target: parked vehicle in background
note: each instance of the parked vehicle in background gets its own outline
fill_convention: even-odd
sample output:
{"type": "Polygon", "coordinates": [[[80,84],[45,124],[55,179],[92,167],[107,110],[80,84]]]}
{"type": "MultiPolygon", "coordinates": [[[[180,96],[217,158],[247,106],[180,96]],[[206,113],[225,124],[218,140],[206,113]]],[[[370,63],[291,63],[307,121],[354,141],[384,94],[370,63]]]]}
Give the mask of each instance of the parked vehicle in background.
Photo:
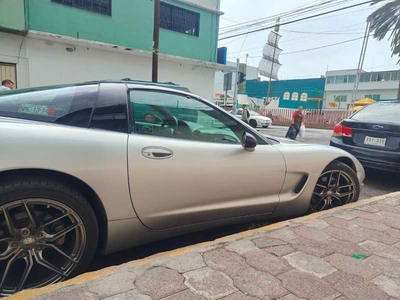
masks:
{"type": "Polygon", "coordinates": [[[365,107],[360,110],[349,118],[342,121],[335,126],[331,140],[329,145],[345,150],[355,156],[362,163],[364,167],[389,171],[400,173],[400,101],[392,102],[379,102],[365,107]]]}
{"type": "Polygon", "coordinates": [[[323,210],[357,201],[360,193],[360,185],[364,179],[364,169],[353,156],[342,150],[326,146],[298,144],[286,144],[275,139],[266,137],[224,110],[197,96],[166,85],[129,81],[107,81],[64,86],[46,87],[0,93],[0,232],[0,296],[10,295],[23,289],[40,287],[67,279],[86,270],[95,253],[107,254],[172,236],[229,224],[276,217],[287,217],[323,210]]]}
{"type": "MultiPolygon", "coordinates": [[[[256,112],[248,109],[249,113],[250,113],[249,124],[251,126],[254,128],[259,127],[268,128],[271,124],[272,126],[272,121],[270,118],[263,116],[256,112]]],[[[243,111],[243,109],[241,108],[236,110],[236,117],[241,118],[243,111]]],[[[233,111],[229,111],[232,113],[233,113],[233,111]]]]}

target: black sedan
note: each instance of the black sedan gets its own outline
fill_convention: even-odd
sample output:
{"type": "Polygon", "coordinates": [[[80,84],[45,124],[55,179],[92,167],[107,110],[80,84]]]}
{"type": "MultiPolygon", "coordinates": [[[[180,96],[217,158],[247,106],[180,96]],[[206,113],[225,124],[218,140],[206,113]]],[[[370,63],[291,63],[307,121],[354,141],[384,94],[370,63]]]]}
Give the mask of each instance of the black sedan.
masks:
{"type": "Polygon", "coordinates": [[[334,127],[334,131],[330,143],[330,145],[347,151],[355,156],[365,168],[378,169],[400,173],[400,101],[393,101],[391,102],[381,102],[370,105],[360,110],[349,118],[342,121],[334,127]]]}

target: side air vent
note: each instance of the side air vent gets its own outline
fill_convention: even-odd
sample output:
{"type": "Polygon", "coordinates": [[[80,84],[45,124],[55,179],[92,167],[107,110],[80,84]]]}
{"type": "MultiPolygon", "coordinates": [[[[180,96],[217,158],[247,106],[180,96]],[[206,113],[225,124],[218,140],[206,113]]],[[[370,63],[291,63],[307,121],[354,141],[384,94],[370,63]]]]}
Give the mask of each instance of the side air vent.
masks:
{"type": "Polygon", "coordinates": [[[303,175],[299,182],[294,191],[296,193],[300,193],[301,189],[302,190],[306,183],[308,179],[308,176],[307,175],[303,175]]]}

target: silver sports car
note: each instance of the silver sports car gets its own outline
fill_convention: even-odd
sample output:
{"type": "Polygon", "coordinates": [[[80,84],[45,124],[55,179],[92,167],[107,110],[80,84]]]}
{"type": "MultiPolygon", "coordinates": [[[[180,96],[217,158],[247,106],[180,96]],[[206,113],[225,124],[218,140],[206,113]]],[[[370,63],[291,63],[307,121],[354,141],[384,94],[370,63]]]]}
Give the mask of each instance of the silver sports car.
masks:
{"type": "Polygon", "coordinates": [[[24,289],[39,287],[60,281],[85,271],[95,253],[107,254],[171,236],[228,224],[277,217],[288,217],[327,209],[358,200],[364,171],[359,162],[348,153],[333,147],[290,143],[266,137],[223,110],[202,98],[178,89],[173,85],[128,81],[101,82],[2,92],[0,99],[0,295],[9,295],[24,289]]]}

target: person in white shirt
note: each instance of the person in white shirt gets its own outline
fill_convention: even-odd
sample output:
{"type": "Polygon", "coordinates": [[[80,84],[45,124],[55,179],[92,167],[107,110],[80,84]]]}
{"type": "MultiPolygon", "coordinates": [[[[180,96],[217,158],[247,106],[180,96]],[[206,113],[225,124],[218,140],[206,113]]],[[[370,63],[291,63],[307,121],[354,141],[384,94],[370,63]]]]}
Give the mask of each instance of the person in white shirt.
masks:
{"type": "Polygon", "coordinates": [[[12,89],[13,89],[14,85],[14,82],[8,79],[2,81],[2,85],[0,87],[0,91],[8,91],[12,89]]]}

